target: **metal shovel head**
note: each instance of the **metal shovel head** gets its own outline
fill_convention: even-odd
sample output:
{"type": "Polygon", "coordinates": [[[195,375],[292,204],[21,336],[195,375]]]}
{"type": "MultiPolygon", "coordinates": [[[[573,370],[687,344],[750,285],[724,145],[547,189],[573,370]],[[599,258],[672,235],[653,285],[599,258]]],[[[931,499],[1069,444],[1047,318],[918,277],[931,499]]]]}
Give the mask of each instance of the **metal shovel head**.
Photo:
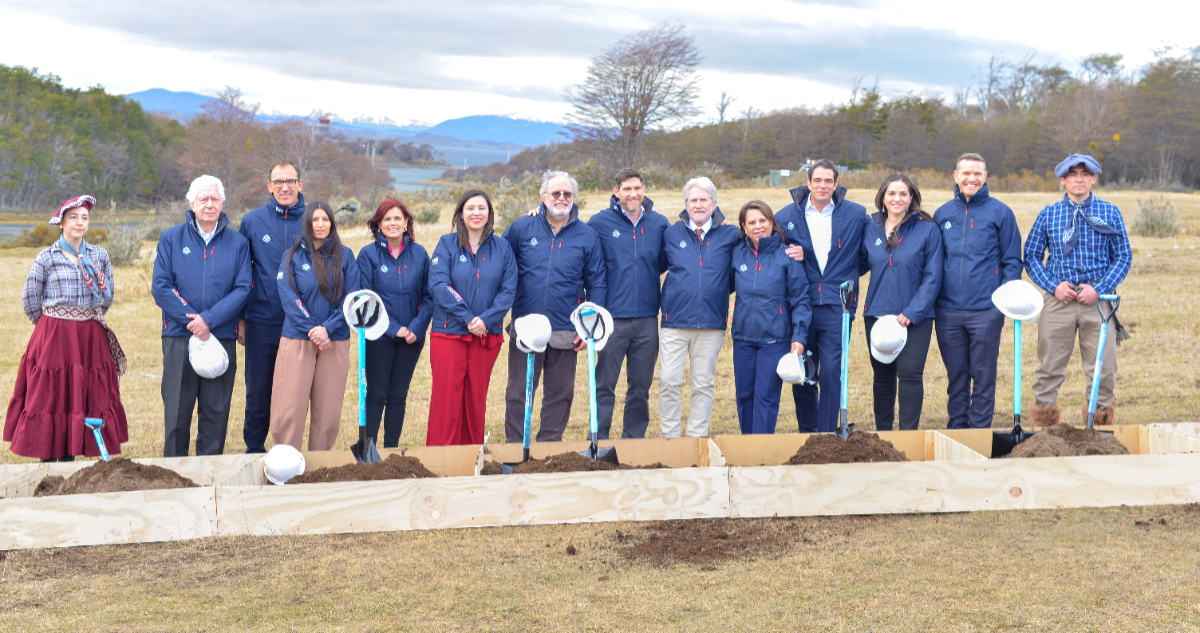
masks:
{"type": "Polygon", "coordinates": [[[1024,430],[1021,426],[1017,425],[1011,430],[997,430],[993,431],[993,437],[991,457],[1002,457],[1011,453],[1017,445],[1036,434],[1036,432],[1024,430]]]}
{"type": "Polygon", "coordinates": [[[358,463],[372,464],[383,462],[377,450],[373,440],[369,439],[361,439],[351,446],[352,453],[358,463]]]}
{"type": "Polygon", "coordinates": [[[616,447],[590,447],[579,454],[590,459],[609,463],[615,465],[619,465],[616,447]]]}

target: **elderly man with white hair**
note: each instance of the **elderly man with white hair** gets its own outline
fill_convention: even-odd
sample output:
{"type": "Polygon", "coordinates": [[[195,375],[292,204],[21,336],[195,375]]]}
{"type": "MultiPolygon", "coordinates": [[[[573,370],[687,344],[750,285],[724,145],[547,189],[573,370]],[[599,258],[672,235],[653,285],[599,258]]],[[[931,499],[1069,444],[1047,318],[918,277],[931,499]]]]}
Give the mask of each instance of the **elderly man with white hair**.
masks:
{"type": "Polygon", "coordinates": [[[194,179],[186,196],[190,206],[183,223],[162,232],[156,251],[152,287],[152,293],[162,312],[163,373],[161,387],[165,411],[165,434],[164,457],[188,456],[193,412],[199,402],[196,447],[196,455],[215,455],[223,452],[236,368],[236,347],[238,321],[247,303],[251,287],[250,249],[247,240],[236,231],[228,229],[229,219],[222,211],[225,194],[222,182],[213,176],[205,175],[194,179]],[[193,336],[204,342],[216,337],[230,362],[224,373],[212,378],[200,377],[189,360],[189,341],[193,336]]]}
{"type": "Polygon", "coordinates": [[[685,364],[690,358],[691,394],[686,435],[694,437],[707,436],[712,409],[714,380],[718,356],[723,345],[728,318],[732,250],[741,237],[737,226],[723,224],[725,219],[717,206],[717,190],[711,180],[703,176],[688,180],[683,189],[685,208],[679,220],[663,234],[662,254],[668,272],[662,287],[661,308],[659,407],[662,437],[679,437],[681,432],[681,388],[685,364]]]}
{"type": "MultiPolygon", "coordinates": [[[[522,217],[513,222],[503,234],[515,256],[518,274],[516,296],[512,306],[512,321],[529,314],[542,314],[551,321],[552,335],[546,352],[535,353],[533,387],[545,376],[540,426],[536,436],[537,442],[560,441],[567,426],[574,395],[577,352],[585,348],[585,344],[576,334],[570,317],[577,305],[585,300],[603,306],[606,301],[607,289],[605,261],[598,234],[587,223],[580,221],[575,203],[578,187],[576,180],[563,171],[548,171],[543,176],[540,190],[542,203],[536,215],[522,217]]],[[[523,437],[527,355],[516,347],[515,338],[510,338],[506,394],[505,434],[507,442],[520,442],[523,437]]]]}

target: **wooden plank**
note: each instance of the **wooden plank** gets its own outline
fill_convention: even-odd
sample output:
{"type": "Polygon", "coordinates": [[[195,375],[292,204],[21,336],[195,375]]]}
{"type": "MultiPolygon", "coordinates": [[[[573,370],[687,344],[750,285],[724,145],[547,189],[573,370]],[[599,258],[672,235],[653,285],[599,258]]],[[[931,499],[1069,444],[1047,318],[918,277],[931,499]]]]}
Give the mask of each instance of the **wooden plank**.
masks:
{"type": "Polygon", "coordinates": [[[1174,433],[1200,439],[1200,423],[1190,422],[1181,422],[1177,423],[1156,423],[1145,425],[1149,428],[1162,428],[1170,431],[1174,433]]]}
{"type": "MultiPolygon", "coordinates": [[[[786,463],[813,434],[773,434],[771,435],[719,435],[712,438],[713,442],[723,455],[729,466],[781,465],[786,463]]],[[[899,450],[905,453],[910,461],[924,461],[926,457],[925,431],[884,431],[878,433],[879,437],[890,442],[899,450]]]]}
{"type": "Polygon", "coordinates": [[[630,520],[656,520],[727,517],[729,512],[728,468],[692,468],[472,477],[317,484],[264,487],[217,487],[218,531],[221,536],[244,534],[308,534],[630,520]]]}
{"type": "MultiPolygon", "coordinates": [[[[616,446],[619,461],[623,464],[643,466],[659,462],[671,468],[682,468],[708,465],[707,456],[702,456],[707,450],[707,438],[686,437],[674,438],[617,439],[600,441],[599,446],[616,446]]],[[[561,442],[531,443],[531,458],[538,459],[566,452],[581,452],[591,445],[585,440],[561,442]]],[[[523,451],[521,444],[484,444],[485,459],[500,462],[520,462],[523,451]]]]}
{"type": "Polygon", "coordinates": [[[1142,436],[1145,441],[1145,446],[1148,454],[1183,454],[1200,452],[1200,439],[1174,432],[1164,425],[1151,425],[1143,428],[1142,436]]]}
{"type": "MultiPolygon", "coordinates": [[[[132,461],[142,464],[160,466],[176,472],[201,486],[210,486],[219,484],[234,485],[256,485],[264,483],[261,463],[264,455],[248,454],[167,458],[137,458],[132,461]]],[[[4,471],[0,471],[0,499],[9,498],[32,497],[34,491],[43,478],[49,475],[69,477],[79,470],[95,464],[96,459],[65,462],[22,464],[7,466],[4,471]]]]}
{"type": "MultiPolygon", "coordinates": [[[[987,458],[991,457],[993,429],[989,428],[973,429],[936,429],[936,431],[968,447],[977,453],[987,458]]],[[[1002,431],[1011,431],[1011,429],[995,429],[1002,431]]]]}
{"type": "Polygon", "coordinates": [[[728,465],[726,460],[721,450],[715,442],[710,437],[707,442],[708,448],[708,465],[711,467],[724,467],[728,465]]]}
{"type": "Polygon", "coordinates": [[[0,550],[14,549],[169,541],[215,536],[217,513],[215,487],[195,488],[0,500],[0,550]]]}
{"type": "MultiPolygon", "coordinates": [[[[989,458],[941,431],[926,431],[927,442],[931,450],[927,454],[928,460],[935,461],[962,460],[985,460],[989,458]]],[[[977,429],[988,432],[990,443],[990,429],[977,429]]]]}
{"type": "MultiPolygon", "coordinates": [[[[441,477],[460,476],[473,476],[475,472],[475,463],[480,448],[478,444],[457,446],[407,447],[384,449],[379,449],[380,457],[385,460],[391,454],[415,457],[420,460],[425,467],[441,477]]],[[[337,450],[333,451],[304,451],[306,473],[322,468],[335,467],[355,463],[355,458],[349,450],[337,450]]]]}
{"type": "Polygon", "coordinates": [[[1196,503],[1200,500],[1200,454],[1178,455],[1128,455],[970,461],[935,461],[903,464],[885,463],[731,468],[730,479],[730,505],[732,517],[797,516],[939,512],[1196,503]]]}

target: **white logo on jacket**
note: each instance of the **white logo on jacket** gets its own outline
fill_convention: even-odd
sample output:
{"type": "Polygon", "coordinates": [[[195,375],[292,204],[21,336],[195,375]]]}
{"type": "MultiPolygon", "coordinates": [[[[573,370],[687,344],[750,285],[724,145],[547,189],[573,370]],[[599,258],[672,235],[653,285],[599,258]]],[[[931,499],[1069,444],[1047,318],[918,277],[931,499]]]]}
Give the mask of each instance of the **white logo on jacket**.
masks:
{"type": "Polygon", "coordinates": [[[380,270],[383,273],[387,273],[388,271],[389,270],[387,265],[381,265],[380,270]]]}
{"type": "Polygon", "coordinates": [[[614,230],[611,235],[615,238],[620,238],[621,234],[619,230],[614,230]]]}
{"type": "Polygon", "coordinates": [[[264,234],[261,240],[265,243],[269,243],[271,240],[270,236],[266,234],[264,234]]]}
{"type": "Polygon", "coordinates": [[[459,260],[461,261],[459,262],[467,262],[467,259],[464,254],[460,254],[459,260]]]}
{"type": "Polygon", "coordinates": [[[277,272],[277,281],[280,280],[281,280],[284,278],[284,274],[282,271],[278,271],[280,272],[277,272]]]}
{"type": "Polygon", "coordinates": [[[530,239],[530,245],[535,246],[539,245],[538,244],[536,237],[530,239]]]}
{"type": "Polygon", "coordinates": [[[302,269],[305,271],[309,271],[311,268],[309,264],[306,263],[302,265],[302,269]]]}
{"type": "Polygon", "coordinates": [[[788,229],[791,230],[795,228],[795,226],[793,222],[789,222],[788,225],[788,229]]]}
{"type": "Polygon", "coordinates": [[[182,250],[183,255],[188,255],[192,252],[191,251],[189,247],[185,246],[182,250]]]}
{"type": "Polygon", "coordinates": [[[945,230],[949,230],[950,229],[952,225],[950,221],[946,221],[944,224],[944,228],[945,230]]]}
{"type": "Polygon", "coordinates": [[[883,241],[879,238],[878,237],[875,243],[876,246],[879,246],[883,244],[883,241]]]}
{"type": "Polygon", "coordinates": [[[438,265],[439,259],[439,258],[435,256],[432,260],[432,265],[438,265]]]}
{"type": "Polygon", "coordinates": [[[746,265],[744,264],[743,264],[739,266],[739,270],[742,272],[746,272],[748,269],[746,265]]]}
{"type": "Polygon", "coordinates": [[[685,249],[687,245],[686,246],[686,241],[681,240],[679,244],[679,246],[681,249],[685,249]]]}

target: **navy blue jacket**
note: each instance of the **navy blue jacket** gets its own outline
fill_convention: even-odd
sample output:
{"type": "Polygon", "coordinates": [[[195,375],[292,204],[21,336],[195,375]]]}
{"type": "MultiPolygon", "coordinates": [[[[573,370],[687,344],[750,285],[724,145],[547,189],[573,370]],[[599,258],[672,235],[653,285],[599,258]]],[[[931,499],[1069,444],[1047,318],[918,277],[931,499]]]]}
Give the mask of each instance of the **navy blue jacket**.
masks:
{"type": "Polygon", "coordinates": [[[732,339],[765,344],[787,341],[805,343],[811,319],[807,276],[802,263],[791,259],[786,255],[785,248],[775,235],[760,239],[757,254],[748,239],[741,240],[733,249],[731,265],[732,283],[736,296],[731,332],[732,339]]]}
{"type": "Polygon", "coordinates": [[[668,272],[662,287],[662,327],[702,329],[726,329],[728,321],[729,295],[731,291],[730,271],[733,247],[740,241],[740,230],[732,225],[723,226],[724,217],[718,207],[713,214],[711,227],[702,244],[693,230],[689,228],[689,215],[686,210],[680,213],[681,220],[672,225],[664,234],[662,252],[664,267],[668,272]]]}
{"type": "Polygon", "coordinates": [[[601,306],[606,306],[605,262],[598,235],[592,228],[579,220],[577,207],[572,206],[568,221],[555,236],[546,217],[547,212],[544,203],[536,216],[521,217],[512,223],[503,235],[512,248],[518,268],[517,292],[512,309],[512,319],[534,313],[546,315],[554,330],[575,330],[569,316],[585,299],[601,306]]]}
{"type": "Polygon", "coordinates": [[[433,310],[428,290],[429,258],[424,248],[404,235],[404,248],[398,257],[391,257],[386,238],[380,238],[377,242],[363,246],[356,259],[361,287],[376,292],[382,299],[389,318],[389,326],[386,331],[385,336],[393,339],[401,327],[405,327],[419,338],[423,338],[430,323],[433,310]]]}
{"type": "Polygon", "coordinates": [[[429,274],[429,289],[433,302],[433,332],[455,335],[469,335],[467,325],[477,316],[482,319],[489,333],[502,334],[504,316],[512,306],[518,287],[517,264],[509,242],[491,233],[481,241],[477,253],[459,245],[459,236],[456,232],[442,236],[435,248],[429,274]]]}
{"type": "Polygon", "coordinates": [[[280,301],[276,281],[283,255],[302,235],[301,219],[305,209],[305,201],[301,193],[295,206],[286,208],[279,206],[272,195],[266,204],[247,213],[243,218],[238,231],[249,242],[251,257],[252,280],[250,298],[243,317],[248,321],[279,326],[284,322],[284,311],[280,301]]]}
{"type": "Polygon", "coordinates": [[[920,219],[915,213],[898,227],[898,244],[890,251],[886,250],[887,236],[884,226],[885,212],[880,211],[872,216],[862,244],[862,257],[871,274],[869,288],[864,304],[864,316],[904,315],[915,325],[932,316],[943,273],[943,255],[940,232],[934,222],[920,219]]]}
{"type": "Polygon", "coordinates": [[[609,208],[597,212],[586,223],[598,233],[605,260],[607,293],[606,307],[614,318],[632,318],[657,317],[660,306],[660,280],[663,272],[661,255],[663,234],[671,224],[662,214],[652,210],[653,202],[648,198],[644,198],[642,215],[636,228],[626,216],[616,196],[612,196],[609,208]]]}
{"type": "Polygon", "coordinates": [[[157,244],[152,283],[152,294],[162,311],[163,327],[162,336],[192,336],[186,327],[191,321],[185,314],[199,314],[215,337],[226,340],[237,338],[237,325],[249,296],[251,281],[249,245],[242,236],[228,228],[229,218],[222,212],[212,240],[206,245],[199,232],[193,211],[187,210],[185,222],[163,231],[157,244]]]}
{"type": "Polygon", "coordinates": [[[846,189],[838,186],[832,197],[834,205],[830,249],[824,273],[821,272],[805,218],[805,212],[810,191],[807,185],[790,190],[793,201],[776,214],[776,221],[785,234],[784,239],[786,244],[797,244],[803,247],[805,254],[803,264],[808,276],[810,305],[828,305],[841,306],[839,287],[841,283],[851,280],[856,282],[850,308],[852,315],[856,308],[858,296],[858,280],[861,274],[859,258],[864,232],[871,221],[863,206],[845,199],[846,189]]]}
{"type": "MultiPolygon", "coordinates": [[[[277,282],[278,292],[285,316],[281,336],[287,338],[309,340],[308,331],[317,326],[324,326],[331,341],[349,340],[351,330],[345,320],[342,309],[345,294],[331,302],[321,294],[311,264],[311,256],[302,239],[290,263],[290,270],[286,259],[281,259],[277,282]],[[297,287],[295,292],[285,276],[291,274],[297,287]]],[[[351,293],[362,288],[357,265],[352,250],[342,245],[342,266],[344,293],[351,293]]]]}
{"type": "Polygon", "coordinates": [[[994,309],[991,299],[992,292],[1006,282],[1020,279],[1023,270],[1021,237],[1014,214],[1010,208],[998,200],[990,197],[986,183],[968,202],[955,186],[953,200],[941,206],[934,215],[935,222],[941,229],[944,271],[942,286],[937,301],[937,306],[958,310],[979,310],[994,309]]]}

